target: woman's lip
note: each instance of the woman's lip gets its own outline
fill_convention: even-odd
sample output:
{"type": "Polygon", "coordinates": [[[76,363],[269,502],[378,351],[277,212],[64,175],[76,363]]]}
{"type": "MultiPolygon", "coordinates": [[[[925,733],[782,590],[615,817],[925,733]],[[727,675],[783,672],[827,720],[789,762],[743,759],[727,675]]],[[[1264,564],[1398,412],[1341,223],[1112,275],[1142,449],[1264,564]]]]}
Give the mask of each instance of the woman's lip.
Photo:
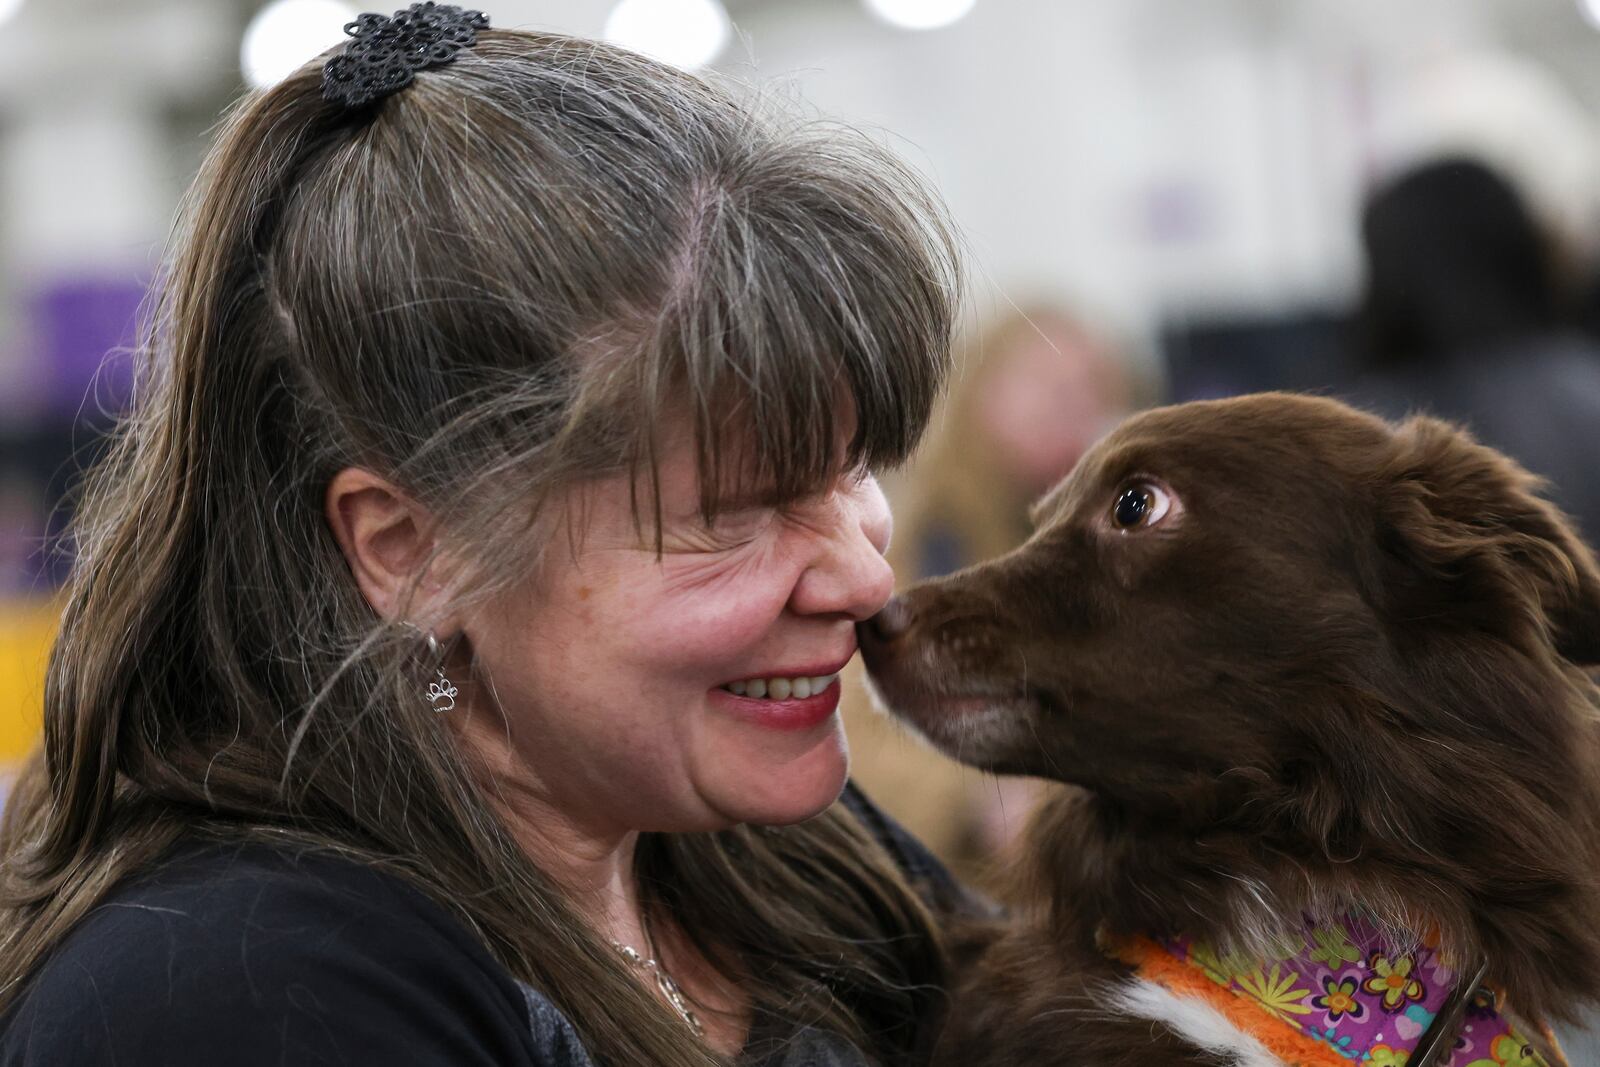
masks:
{"type": "Polygon", "coordinates": [[[710,691],[714,706],[739,719],[777,730],[796,731],[813,728],[832,717],[839,703],[841,683],[835,680],[821,692],[802,699],[791,698],[782,700],[740,696],[720,687],[710,691]]]}

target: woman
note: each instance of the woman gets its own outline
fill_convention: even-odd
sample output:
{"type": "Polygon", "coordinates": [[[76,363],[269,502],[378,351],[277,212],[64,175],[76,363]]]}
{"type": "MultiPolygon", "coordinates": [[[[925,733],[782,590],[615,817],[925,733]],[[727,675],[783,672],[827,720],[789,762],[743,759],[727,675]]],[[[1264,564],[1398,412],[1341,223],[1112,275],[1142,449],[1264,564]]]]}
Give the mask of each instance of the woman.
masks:
{"type": "Polygon", "coordinates": [[[918,849],[848,790],[835,675],[854,652],[854,627],[889,597],[888,514],[870,471],[903,459],[918,438],[946,370],[956,264],[940,211],[904,169],[862,140],[767,119],[697,78],[593,42],[488,29],[477,13],[422,3],[390,20],[365,15],[345,52],[241,103],[221,132],[193,191],[134,411],[82,502],[69,602],[49,672],[45,745],[4,815],[3,1064],[327,1062],[685,1065],[730,1062],[909,1063],[935,1018],[942,963],[931,909],[953,889],[918,849]]]}

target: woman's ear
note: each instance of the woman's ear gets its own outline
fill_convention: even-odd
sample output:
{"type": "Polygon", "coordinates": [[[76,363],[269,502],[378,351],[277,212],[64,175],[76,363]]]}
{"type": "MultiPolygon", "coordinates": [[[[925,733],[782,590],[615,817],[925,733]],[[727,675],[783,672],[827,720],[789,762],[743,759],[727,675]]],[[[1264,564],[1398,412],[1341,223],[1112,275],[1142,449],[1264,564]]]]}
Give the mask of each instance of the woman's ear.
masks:
{"type": "Polygon", "coordinates": [[[428,620],[417,625],[433,628],[440,637],[449,636],[443,621],[431,618],[429,596],[440,591],[433,522],[428,512],[383,477],[360,467],[347,467],[332,477],[325,494],[325,516],[363,596],[376,613],[387,619],[428,620]]]}
{"type": "Polygon", "coordinates": [[[1431,610],[1447,610],[1458,619],[1480,614],[1500,625],[1515,625],[1529,616],[1540,617],[1556,652],[1576,665],[1600,665],[1600,569],[1592,551],[1574,532],[1568,520],[1538,493],[1544,484],[1509,458],[1474,441],[1467,433],[1441,420],[1417,415],[1396,428],[1394,462],[1384,476],[1382,515],[1395,549],[1419,583],[1450,590],[1431,610]]]}

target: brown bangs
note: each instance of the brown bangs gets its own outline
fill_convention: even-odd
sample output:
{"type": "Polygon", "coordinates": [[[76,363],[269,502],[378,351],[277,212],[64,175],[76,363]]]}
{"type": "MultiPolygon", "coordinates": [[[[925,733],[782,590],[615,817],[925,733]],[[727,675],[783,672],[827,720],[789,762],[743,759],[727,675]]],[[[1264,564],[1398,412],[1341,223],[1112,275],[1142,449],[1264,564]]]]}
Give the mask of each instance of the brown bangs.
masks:
{"type": "Polygon", "coordinates": [[[660,317],[649,330],[645,357],[636,364],[644,380],[641,456],[655,457],[660,417],[670,404],[686,406],[695,438],[703,515],[713,518],[736,493],[782,502],[819,492],[845,470],[891,468],[906,459],[920,438],[947,375],[959,282],[955,238],[913,174],[863,138],[845,146],[834,130],[829,138],[803,139],[763,158],[761,167],[699,186],[660,317]]]}

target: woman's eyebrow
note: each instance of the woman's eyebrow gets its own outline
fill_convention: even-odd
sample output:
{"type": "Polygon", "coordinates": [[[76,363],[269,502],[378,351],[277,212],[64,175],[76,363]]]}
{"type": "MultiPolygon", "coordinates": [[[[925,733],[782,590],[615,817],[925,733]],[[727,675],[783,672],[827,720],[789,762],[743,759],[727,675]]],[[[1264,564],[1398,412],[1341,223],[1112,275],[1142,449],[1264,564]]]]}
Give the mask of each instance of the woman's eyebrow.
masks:
{"type": "Polygon", "coordinates": [[[772,488],[741,491],[725,498],[718,503],[726,510],[738,510],[779,507],[792,502],[795,498],[793,494],[783,494],[772,488]]]}
{"type": "Polygon", "coordinates": [[[734,483],[718,490],[714,501],[717,511],[749,509],[760,507],[777,507],[789,502],[794,498],[794,493],[781,493],[776,486],[769,484],[758,484],[734,483]]]}
{"type": "Polygon", "coordinates": [[[753,485],[741,483],[735,483],[716,493],[715,502],[717,512],[761,508],[781,508],[825,496],[833,482],[825,480],[819,484],[785,491],[770,483],[753,485]]]}
{"type": "MultiPolygon", "coordinates": [[[[742,511],[781,507],[790,500],[770,490],[758,490],[716,494],[710,513],[712,518],[742,511]]],[[[692,502],[685,501],[682,505],[666,509],[665,515],[670,521],[696,523],[704,521],[708,514],[701,497],[692,502]]]]}

